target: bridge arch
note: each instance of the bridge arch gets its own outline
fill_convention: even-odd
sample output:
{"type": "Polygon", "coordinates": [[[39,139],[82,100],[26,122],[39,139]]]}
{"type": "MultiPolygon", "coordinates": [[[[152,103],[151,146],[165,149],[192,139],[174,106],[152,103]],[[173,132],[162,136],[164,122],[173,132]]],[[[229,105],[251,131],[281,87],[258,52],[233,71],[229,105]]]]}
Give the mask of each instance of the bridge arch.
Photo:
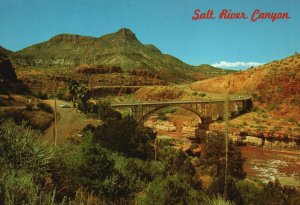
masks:
{"type": "Polygon", "coordinates": [[[168,107],[172,107],[176,108],[177,107],[185,109],[193,113],[199,117],[199,123],[202,122],[205,117],[202,113],[197,110],[194,109],[190,107],[183,105],[163,105],[165,106],[161,106],[154,109],[149,112],[148,112],[142,116],[141,121],[141,123],[143,123],[152,115],[160,110],[161,110],[168,107]]]}

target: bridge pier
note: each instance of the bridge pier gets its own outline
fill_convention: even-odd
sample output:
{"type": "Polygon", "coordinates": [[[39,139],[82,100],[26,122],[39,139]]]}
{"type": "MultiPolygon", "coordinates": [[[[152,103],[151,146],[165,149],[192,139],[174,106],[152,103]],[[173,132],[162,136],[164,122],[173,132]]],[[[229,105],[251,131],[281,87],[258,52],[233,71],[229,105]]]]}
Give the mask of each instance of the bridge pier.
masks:
{"type": "Polygon", "coordinates": [[[201,123],[198,124],[198,128],[195,129],[195,133],[196,139],[199,139],[201,143],[206,141],[207,134],[206,133],[209,127],[209,123],[210,124],[213,122],[212,117],[201,117],[201,123]]]}

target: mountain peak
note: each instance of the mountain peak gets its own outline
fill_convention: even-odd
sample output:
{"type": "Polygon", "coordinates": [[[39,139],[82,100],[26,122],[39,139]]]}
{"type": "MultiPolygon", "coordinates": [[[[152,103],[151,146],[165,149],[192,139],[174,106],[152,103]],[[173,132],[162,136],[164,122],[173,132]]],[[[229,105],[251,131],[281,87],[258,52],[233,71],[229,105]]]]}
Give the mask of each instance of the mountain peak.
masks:
{"type": "Polygon", "coordinates": [[[121,29],[114,33],[116,35],[120,37],[121,38],[128,40],[137,40],[136,35],[129,29],[125,28],[121,28],[121,29]]]}
{"type": "Polygon", "coordinates": [[[126,28],[122,28],[120,29],[115,33],[123,34],[121,35],[126,35],[130,36],[131,35],[135,35],[130,29],[126,28]]]}

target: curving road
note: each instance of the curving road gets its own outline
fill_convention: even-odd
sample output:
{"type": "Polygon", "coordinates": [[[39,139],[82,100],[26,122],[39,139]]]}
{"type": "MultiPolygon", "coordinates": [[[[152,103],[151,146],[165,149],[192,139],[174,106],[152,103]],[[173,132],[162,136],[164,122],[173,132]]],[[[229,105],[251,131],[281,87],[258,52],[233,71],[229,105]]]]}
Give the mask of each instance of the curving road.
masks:
{"type": "MultiPolygon", "coordinates": [[[[74,108],[72,108],[72,103],[60,100],[57,100],[58,121],[57,126],[58,137],[57,138],[57,143],[63,143],[67,138],[72,137],[76,137],[76,136],[86,125],[90,124],[94,124],[96,125],[100,123],[100,120],[98,120],[91,118],[87,118],[85,114],[80,113],[74,108]],[[62,108],[58,106],[63,104],[65,104],[70,106],[70,108],[62,108]]],[[[54,122],[46,131],[45,129],[44,135],[45,139],[50,142],[54,142],[54,122]]],[[[54,100],[44,100],[44,102],[51,105],[54,110],[54,100]]]]}

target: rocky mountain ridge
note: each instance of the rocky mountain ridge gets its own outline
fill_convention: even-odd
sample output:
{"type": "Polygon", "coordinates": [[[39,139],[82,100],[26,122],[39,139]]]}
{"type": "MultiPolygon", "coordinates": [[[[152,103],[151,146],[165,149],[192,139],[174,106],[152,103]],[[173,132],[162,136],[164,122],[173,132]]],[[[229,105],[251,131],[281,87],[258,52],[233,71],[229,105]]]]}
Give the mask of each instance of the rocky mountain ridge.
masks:
{"type": "MultiPolygon", "coordinates": [[[[74,68],[82,64],[100,65],[107,66],[118,66],[126,71],[137,70],[141,69],[146,70],[166,81],[176,83],[191,81],[198,79],[204,79],[210,76],[207,69],[202,69],[195,66],[189,65],[170,55],[164,54],[157,48],[153,45],[145,45],[140,42],[131,30],[123,28],[116,32],[99,37],[100,38],[68,34],[62,34],[55,36],[44,42],[25,48],[10,55],[14,64],[18,66],[26,66],[45,67],[49,66],[68,67],[74,68]],[[198,77],[194,74],[199,72],[201,77],[198,77]]],[[[212,68],[215,75],[222,75],[227,72],[222,69],[220,70],[212,68]]]]}

